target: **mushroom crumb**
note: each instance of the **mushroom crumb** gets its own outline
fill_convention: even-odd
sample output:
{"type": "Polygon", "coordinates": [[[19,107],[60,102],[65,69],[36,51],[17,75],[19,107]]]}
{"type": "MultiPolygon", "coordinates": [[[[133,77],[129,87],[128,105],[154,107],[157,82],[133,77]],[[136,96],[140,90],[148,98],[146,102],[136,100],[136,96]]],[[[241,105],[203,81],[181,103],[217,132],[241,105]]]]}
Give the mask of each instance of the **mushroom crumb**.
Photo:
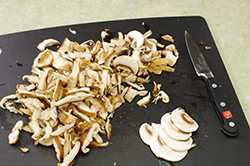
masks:
{"type": "Polygon", "coordinates": [[[208,45],[202,40],[198,43],[202,45],[208,45]]]}
{"type": "Polygon", "coordinates": [[[25,153],[29,151],[29,149],[25,147],[21,147],[20,150],[25,153]]]}
{"type": "MultiPolygon", "coordinates": [[[[88,40],[82,43],[78,43],[70,40],[66,37],[62,43],[54,39],[46,39],[37,45],[37,48],[40,52],[34,60],[31,69],[32,75],[23,75],[22,80],[27,79],[30,85],[20,84],[16,86],[17,89],[15,94],[6,96],[0,101],[0,107],[15,113],[29,116],[29,122],[25,127],[22,121],[17,122],[9,135],[9,143],[14,145],[17,141],[21,130],[31,133],[31,138],[35,141],[34,145],[52,146],[54,148],[59,165],[74,165],[76,155],[80,152],[87,154],[92,147],[104,148],[110,145],[109,140],[111,136],[112,129],[111,120],[116,110],[125,102],[132,102],[136,96],[143,98],[137,102],[137,105],[146,107],[149,102],[151,97],[143,84],[150,81],[149,72],[160,75],[164,72],[175,72],[173,67],[179,58],[179,54],[174,44],[165,46],[159,43],[153,38],[149,38],[153,32],[150,30],[143,34],[137,30],[133,30],[126,34],[118,33],[118,37],[110,39],[110,43],[103,40],[110,34],[108,28],[101,32],[101,40],[94,41],[88,40]],[[54,45],[60,45],[55,52],[47,47],[54,45]],[[16,108],[14,103],[22,104],[22,108],[16,108]],[[157,49],[162,47],[162,51],[157,49]],[[106,134],[106,138],[101,137],[106,134]]],[[[159,89],[155,97],[166,103],[169,101],[167,94],[159,89]]],[[[22,146],[21,150],[25,152],[29,149],[22,146]]],[[[125,113],[119,116],[121,119],[125,118],[125,113]]],[[[16,61],[16,65],[23,66],[20,62],[16,61]]],[[[75,34],[76,32],[71,29],[68,30],[75,34]]],[[[133,122],[132,118],[127,117],[127,119],[133,122]]],[[[131,112],[135,109],[131,107],[131,112]]]]}
{"type": "Polygon", "coordinates": [[[23,64],[18,61],[15,61],[15,62],[18,66],[22,66],[23,64]]]}
{"type": "Polygon", "coordinates": [[[206,46],[205,47],[206,50],[209,50],[213,47],[206,46]]]}

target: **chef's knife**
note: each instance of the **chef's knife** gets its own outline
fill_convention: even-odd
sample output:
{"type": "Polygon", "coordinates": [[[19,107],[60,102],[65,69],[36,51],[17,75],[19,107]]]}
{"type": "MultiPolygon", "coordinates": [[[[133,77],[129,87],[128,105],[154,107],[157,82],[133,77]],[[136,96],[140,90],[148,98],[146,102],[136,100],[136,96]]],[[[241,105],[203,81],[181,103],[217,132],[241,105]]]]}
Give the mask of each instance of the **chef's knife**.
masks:
{"type": "Polygon", "coordinates": [[[211,99],[213,102],[215,109],[217,112],[221,120],[222,124],[222,128],[221,128],[224,133],[230,136],[235,136],[238,134],[239,130],[228,104],[225,100],[225,98],[223,94],[222,93],[221,88],[217,83],[214,76],[207,63],[205,59],[194,40],[192,38],[186,30],[185,33],[185,40],[188,52],[195,70],[198,76],[204,78],[207,84],[207,86],[209,90],[211,99]]]}

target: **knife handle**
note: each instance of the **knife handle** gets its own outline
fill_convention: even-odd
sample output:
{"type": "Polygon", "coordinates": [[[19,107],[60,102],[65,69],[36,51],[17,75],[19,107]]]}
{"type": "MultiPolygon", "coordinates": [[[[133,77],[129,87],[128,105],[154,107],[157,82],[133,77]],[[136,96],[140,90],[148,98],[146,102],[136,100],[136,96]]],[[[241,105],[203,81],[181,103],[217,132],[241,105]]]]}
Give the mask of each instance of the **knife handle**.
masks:
{"type": "Polygon", "coordinates": [[[206,81],[208,88],[210,91],[210,96],[212,100],[217,113],[218,113],[219,116],[222,123],[222,128],[221,128],[224,133],[230,136],[235,136],[238,134],[239,130],[228,104],[226,103],[225,98],[220,87],[219,86],[216,81],[215,78],[207,78],[206,81]]]}

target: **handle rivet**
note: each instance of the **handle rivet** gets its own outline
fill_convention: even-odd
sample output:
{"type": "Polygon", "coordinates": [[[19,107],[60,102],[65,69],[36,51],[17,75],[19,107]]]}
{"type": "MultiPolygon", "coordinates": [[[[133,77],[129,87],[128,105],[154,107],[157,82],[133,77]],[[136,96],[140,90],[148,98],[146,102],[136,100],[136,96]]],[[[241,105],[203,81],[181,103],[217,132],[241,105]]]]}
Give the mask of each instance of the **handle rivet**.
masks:
{"type": "Polygon", "coordinates": [[[220,106],[223,107],[227,106],[226,105],[226,103],[224,102],[220,102],[220,106]]]}
{"type": "Polygon", "coordinates": [[[212,86],[212,88],[217,88],[217,84],[215,83],[213,83],[212,86]]]}
{"type": "Polygon", "coordinates": [[[232,127],[236,126],[235,125],[235,123],[233,122],[229,122],[229,126],[232,127]]]}

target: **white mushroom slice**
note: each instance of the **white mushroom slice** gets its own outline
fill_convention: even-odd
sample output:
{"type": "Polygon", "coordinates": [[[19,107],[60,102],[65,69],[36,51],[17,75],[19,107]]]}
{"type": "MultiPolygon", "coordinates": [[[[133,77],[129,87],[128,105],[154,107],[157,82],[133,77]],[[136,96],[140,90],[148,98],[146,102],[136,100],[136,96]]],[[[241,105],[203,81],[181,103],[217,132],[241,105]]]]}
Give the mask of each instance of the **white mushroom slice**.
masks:
{"type": "Polygon", "coordinates": [[[157,104],[157,101],[160,99],[162,99],[162,102],[167,103],[169,103],[170,100],[168,95],[163,91],[159,91],[157,95],[156,96],[156,97],[153,101],[153,103],[157,104]]]}
{"type": "Polygon", "coordinates": [[[71,70],[71,69],[73,65],[73,63],[65,58],[60,56],[60,53],[57,53],[53,54],[53,61],[52,66],[59,70],[71,70]]]}
{"type": "Polygon", "coordinates": [[[80,101],[81,102],[75,102],[73,103],[76,107],[78,111],[90,117],[96,117],[97,113],[97,111],[91,110],[84,102],[80,101]]]}
{"type": "Polygon", "coordinates": [[[70,123],[72,124],[67,124],[61,127],[60,127],[56,130],[51,133],[51,136],[58,136],[65,132],[67,130],[68,130],[73,127],[75,123],[70,123]]]}
{"type": "Polygon", "coordinates": [[[41,138],[37,140],[37,143],[43,142],[45,140],[49,139],[51,135],[50,134],[52,133],[53,129],[47,121],[44,121],[45,125],[46,123],[45,134],[44,133],[43,137],[41,137],[41,138]]]}
{"type": "Polygon", "coordinates": [[[125,81],[127,84],[136,89],[141,91],[142,90],[146,89],[145,88],[143,85],[143,84],[138,85],[138,84],[127,81],[125,81]]]}
{"type": "Polygon", "coordinates": [[[159,158],[166,159],[164,160],[175,162],[182,160],[187,154],[187,151],[175,151],[165,144],[161,139],[158,133],[151,138],[150,143],[150,147],[153,153],[159,158]]]}
{"type": "Polygon", "coordinates": [[[82,134],[80,139],[81,143],[81,149],[83,153],[88,153],[90,149],[86,147],[88,146],[91,141],[92,143],[93,138],[93,134],[94,135],[99,132],[100,128],[99,130],[99,125],[96,123],[94,123],[91,128],[87,130],[82,134]]]}
{"type": "Polygon", "coordinates": [[[176,140],[185,140],[189,139],[192,135],[192,133],[190,132],[184,132],[179,129],[175,126],[171,120],[171,116],[170,113],[168,113],[164,114],[161,118],[161,124],[166,133],[171,137],[176,140]]]}
{"type": "Polygon", "coordinates": [[[144,41],[144,37],[143,37],[142,33],[136,30],[132,30],[134,31],[130,31],[127,35],[130,39],[132,42],[133,43],[134,41],[135,48],[139,48],[143,45],[144,41]]]}
{"type": "Polygon", "coordinates": [[[91,94],[82,92],[80,92],[75,94],[69,95],[54,103],[55,106],[59,106],[70,102],[74,102],[81,101],[88,97],[92,97],[95,95],[91,94]]]}
{"type": "Polygon", "coordinates": [[[40,75],[38,84],[37,88],[40,90],[45,90],[47,85],[47,77],[49,73],[49,72],[53,70],[52,68],[45,68],[43,73],[40,75]]]}
{"type": "Polygon", "coordinates": [[[133,89],[130,87],[125,95],[125,98],[130,104],[134,98],[138,95],[138,91],[134,89],[133,89]]]}
{"type": "Polygon", "coordinates": [[[170,137],[161,126],[159,130],[159,135],[163,142],[166,144],[172,149],[176,151],[186,151],[190,149],[191,148],[192,148],[193,139],[190,137],[189,139],[185,140],[176,140],[170,137]]]}
{"type": "Polygon", "coordinates": [[[114,67],[121,66],[123,66],[128,67],[135,75],[138,71],[138,64],[136,60],[128,56],[122,55],[124,56],[120,56],[114,59],[113,63],[114,67]]]}
{"type": "Polygon", "coordinates": [[[59,116],[58,119],[59,117],[60,122],[66,125],[67,124],[72,124],[73,123],[74,124],[77,120],[78,118],[71,114],[67,112],[63,111],[59,116]]]}
{"type": "Polygon", "coordinates": [[[72,71],[69,77],[68,82],[68,87],[75,87],[77,85],[78,81],[78,77],[80,70],[79,64],[79,60],[75,60],[73,64],[72,71]]]}
{"type": "Polygon", "coordinates": [[[60,42],[54,39],[53,39],[49,38],[51,39],[46,39],[42,41],[42,42],[37,45],[37,49],[41,51],[44,51],[46,47],[47,47],[60,44],[60,42]]]}
{"type": "Polygon", "coordinates": [[[64,52],[73,52],[73,43],[75,42],[71,42],[68,38],[65,38],[62,44],[58,50],[60,50],[64,52]]]}
{"type": "Polygon", "coordinates": [[[76,31],[71,29],[72,28],[69,28],[69,32],[75,35],[76,35],[77,32],[76,31]]]}
{"type": "Polygon", "coordinates": [[[9,112],[12,112],[17,114],[18,113],[23,114],[23,112],[18,110],[19,109],[16,109],[13,102],[11,101],[7,101],[6,103],[5,101],[5,106],[8,111],[9,109],[9,112]]]}
{"type": "Polygon", "coordinates": [[[59,138],[59,136],[54,136],[52,140],[53,140],[53,144],[56,154],[56,156],[59,162],[60,162],[63,157],[63,148],[59,138]]]}
{"type": "Polygon", "coordinates": [[[168,35],[161,36],[163,39],[171,42],[174,43],[174,40],[172,36],[168,35]]]}
{"type": "Polygon", "coordinates": [[[17,143],[20,132],[20,129],[21,131],[24,125],[22,120],[19,120],[14,126],[12,129],[11,133],[8,135],[9,144],[15,144],[17,143]]]}
{"type": "Polygon", "coordinates": [[[148,124],[147,123],[143,123],[140,127],[139,129],[139,133],[140,137],[145,144],[150,145],[150,141],[153,135],[152,127],[148,124]]]}
{"type": "Polygon", "coordinates": [[[176,63],[179,57],[178,54],[179,56],[178,51],[177,53],[175,47],[172,43],[171,45],[166,46],[164,50],[162,52],[163,55],[170,60],[169,65],[172,66],[176,63]],[[173,54],[173,51],[175,51],[175,54],[173,54]]]}
{"type": "Polygon", "coordinates": [[[24,80],[27,79],[30,83],[35,84],[37,84],[39,81],[39,77],[36,75],[25,75],[21,78],[24,80]]]}
{"type": "Polygon", "coordinates": [[[77,110],[74,106],[73,108],[73,114],[74,114],[80,119],[83,121],[84,121],[90,122],[91,120],[89,119],[91,118],[77,110]]]}
{"type": "Polygon", "coordinates": [[[48,49],[46,50],[45,50],[42,52],[38,54],[38,56],[34,59],[33,66],[34,67],[38,68],[47,67],[51,65],[53,61],[53,51],[48,49]]]}
{"type": "Polygon", "coordinates": [[[15,94],[10,94],[12,95],[8,95],[2,98],[0,102],[0,106],[2,109],[6,109],[4,105],[8,100],[12,100],[17,98],[17,95],[15,94]]]}
{"type": "Polygon", "coordinates": [[[133,59],[136,60],[140,69],[144,69],[148,67],[149,63],[147,64],[145,64],[142,62],[141,53],[139,50],[134,50],[132,56],[133,59]]]}
{"type": "Polygon", "coordinates": [[[138,101],[137,102],[138,105],[140,106],[144,106],[146,109],[147,106],[146,105],[150,103],[151,96],[151,92],[150,94],[149,92],[147,96],[143,98],[138,101]]]}
{"type": "Polygon", "coordinates": [[[171,119],[174,124],[181,130],[185,132],[193,132],[197,130],[199,126],[198,125],[195,120],[194,120],[186,113],[184,109],[180,108],[176,108],[173,112],[172,110],[171,116],[171,119]]]}
{"type": "Polygon", "coordinates": [[[73,142],[72,140],[72,143],[74,146],[70,152],[65,158],[64,156],[63,163],[58,163],[57,166],[69,166],[70,164],[74,159],[78,153],[80,149],[81,144],[80,141],[78,141],[74,140],[73,142]]]}
{"type": "Polygon", "coordinates": [[[105,127],[105,129],[107,133],[107,137],[109,140],[111,136],[112,126],[110,123],[110,119],[107,119],[105,127]]]}

